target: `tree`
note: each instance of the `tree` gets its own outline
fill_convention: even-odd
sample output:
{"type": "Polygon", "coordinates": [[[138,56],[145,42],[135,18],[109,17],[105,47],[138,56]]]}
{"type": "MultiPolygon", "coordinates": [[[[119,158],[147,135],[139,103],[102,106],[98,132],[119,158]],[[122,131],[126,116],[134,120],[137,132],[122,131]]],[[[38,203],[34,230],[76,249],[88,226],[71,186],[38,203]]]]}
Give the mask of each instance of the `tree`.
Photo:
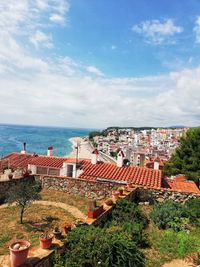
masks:
{"type": "Polygon", "coordinates": [[[144,267],[144,256],[142,252],[138,249],[136,245],[132,240],[122,233],[114,232],[110,233],[107,228],[103,229],[97,227],[89,226],[81,226],[83,227],[76,228],[68,234],[66,242],[65,265],[57,265],[55,266],[76,267],[95,267],[99,266],[106,267],[144,267]]]}
{"type": "Polygon", "coordinates": [[[172,156],[170,162],[166,163],[164,167],[164,171],[167,175],[184,174],[185,174],[188,179],[191,179],[197,182],[200,177],[200,126],[199,128],[189,129],[186,134],[186,136],[181,138],[179,147],[177,148],[175,152],[172,156]]]}
{"type": "Polygon", "coordinates": [[[23,216],[26,209],[31,202],[40,198],[39,194],[39,190],[40,186],[37,182],[29,180],[21,182],[20,182],[17,184],[12,186],[10,190],[8,191],[8,195],[7,199],[8,203],[16,203],[16,204],[20,209],[20,223],[23,224],[23,216]]]}

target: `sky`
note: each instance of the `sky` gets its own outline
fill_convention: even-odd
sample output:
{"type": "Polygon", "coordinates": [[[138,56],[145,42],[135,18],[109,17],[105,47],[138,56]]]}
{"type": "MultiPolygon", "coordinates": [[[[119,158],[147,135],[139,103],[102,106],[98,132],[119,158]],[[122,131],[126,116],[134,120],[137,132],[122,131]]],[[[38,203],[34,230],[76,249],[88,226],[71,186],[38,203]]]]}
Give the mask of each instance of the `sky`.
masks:
{"type": "Polygon", "coordinates": [[[92,128],[104,128],[110,126],[168,126],[177,125],[196,126],[200,125],[200,0],[95,0],[0,0],[0,123],[92,128]]]}

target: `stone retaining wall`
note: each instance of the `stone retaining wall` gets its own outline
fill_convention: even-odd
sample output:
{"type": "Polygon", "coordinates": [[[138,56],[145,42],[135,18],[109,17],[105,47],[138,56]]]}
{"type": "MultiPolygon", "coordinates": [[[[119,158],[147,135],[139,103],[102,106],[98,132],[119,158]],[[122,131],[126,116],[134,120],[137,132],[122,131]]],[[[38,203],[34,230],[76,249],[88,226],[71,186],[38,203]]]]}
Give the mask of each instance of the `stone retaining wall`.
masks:
{"type": "Polygon", "coordinates": [[[27,180],[34,179],[34,176],[29,176],[27,177],[23,177],[14,179],[14,178],[11,180],[4,181],[0,181],[0,202],[4,200],[6,197],[7,192],[8,192],[11,187],[18,184],[19,183],[23,183],[27,181],[27,180]]]}
{"type": "Polygon", "coordinates": [[[137,195],[140,201],[144,201],[155,200],[159,202],[162,202],[170,199],[180,203],[182,203],[190,199],[195,198],[200,198],[200,195],[191,193],[187,193],[183,192],[173,191],[170,189],[161,189],[155,190],[157,189],[138,188],[137,195]]]}
{"type": "Polygon", "coordinates": [[[89,198],[98,200],[110,197],[113,189],[116,188],[116,184],[108,182],[103,182],[89,181],[82,179],[74,178],[62,177],[48,176],[45,176],[41,177],[42,187],[48,189],[52,190],[56,190],[64,192],[71,194],[78,195],[89,198]]]}

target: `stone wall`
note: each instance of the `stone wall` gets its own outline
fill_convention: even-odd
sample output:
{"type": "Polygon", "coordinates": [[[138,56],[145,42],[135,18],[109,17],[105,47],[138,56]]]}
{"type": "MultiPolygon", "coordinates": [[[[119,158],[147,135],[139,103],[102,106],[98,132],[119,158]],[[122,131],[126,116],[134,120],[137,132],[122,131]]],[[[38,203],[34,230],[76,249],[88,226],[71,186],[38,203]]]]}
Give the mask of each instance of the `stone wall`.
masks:
{"type": "Polygon", "coordinates": [[[19,183],[26,182],[27,180],[34,179],[34,176],[29,176],[27,177],[23,177],[15,179],[3,181],[0,181],[0,202],[3,201],[6,197],[7,192],[8,192],[11,187],[18,184],[19,183]]]}
{"type": "Polygon", "coordinates": [[[162,202],[169,199],[182,203],[190,199],[195,198],[200,198],[200,195],[195,194],[191,193],[187,193],[175,191],[173,191],[169,189],[158,189],[160,190],[142,188],[138,188],[137,192],[137,196],[139,200],[139,201],[143,202],[148,201],[155,200],[159,202],[162,202]]]}
{"type": "Polygon", "coordinates": [[[42,187],[47,189],[60,191],[65,192],[71,194],[78,195],[89,198],[94,199],[102,199],[110,197],[113,189],[116,188],[116,184],[108,182],[104,182],[88,181],[83,179],[73,178],[63,177],[47,176],[43,176],[42,178],[41,176],[42,183],[42,187]]]}

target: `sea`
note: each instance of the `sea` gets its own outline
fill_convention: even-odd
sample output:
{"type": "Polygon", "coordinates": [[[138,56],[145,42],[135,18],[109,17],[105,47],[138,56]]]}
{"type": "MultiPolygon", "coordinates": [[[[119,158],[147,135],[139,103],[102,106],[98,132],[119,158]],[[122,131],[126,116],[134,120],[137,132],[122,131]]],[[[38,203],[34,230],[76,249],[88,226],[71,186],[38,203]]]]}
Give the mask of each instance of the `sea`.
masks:
{"type": "Polygon", "coordinates": [[[23,148],[23,143],[26,142],[27,153],[34,153],[42,155],[47,155],[47,149],[49,146],[53,146],[53,154],[56,156],[65,156],[69,154],[73,149],[72,143],[69,139],[73,137],[81,137],[88,136],[89,132],[94,129],[69,128],[55,127],[28,126],[22,125],[16,125],[0,124],[0,158],[12,152],[20,152],[23,148]]]}

